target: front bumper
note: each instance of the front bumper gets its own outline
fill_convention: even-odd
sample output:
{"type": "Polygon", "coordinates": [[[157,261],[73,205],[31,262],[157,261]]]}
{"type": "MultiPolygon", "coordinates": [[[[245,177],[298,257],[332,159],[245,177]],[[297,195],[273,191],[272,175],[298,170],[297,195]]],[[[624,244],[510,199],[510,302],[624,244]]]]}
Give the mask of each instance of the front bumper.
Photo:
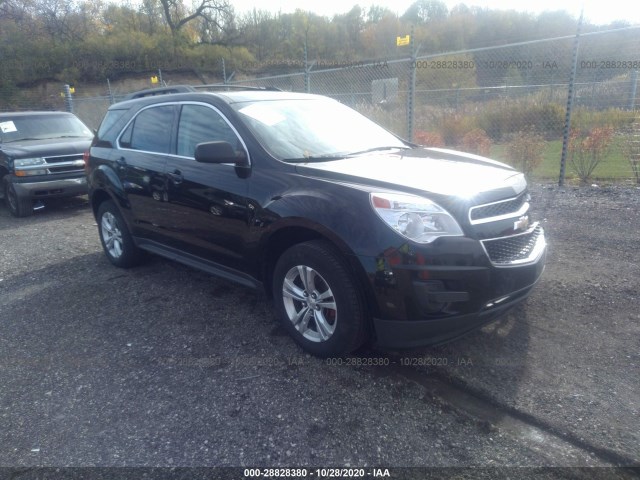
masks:
{"type": "Polygon", "coordinates": [[[377,339],[376,345],[386,348],[413,348],[444,343],[463,336],[470,332],[479,328],[503,315],[528,296],[533,286],[514,293],[509,299],[491,308],[485,309],[477,313],[466,314],[438,319],[405,321],[373,319],[377,339]]]}
{"type": "MultiPolygon", "coordinates": [[[[440,265],[433,265],[434,257],[430,261],[409,263],[406,258],[419,258],[419,250],[409,251],[397,265],[389,266],[373,275],[369,274],[378,307],[373,323],[376,345],[387,348],[411,348],[442,343],[455,339],[498,318],[527,297],[543,272],[546,258],[546,243],[542,232],[535,255],[529,262],[506,267],[492,264],[478,242],[457,240],[455,249],[468,259],[465,265],[461,258],[451,255],[451,263],[443,260],[440,265]]],[[[379,269],[381,264],[378,258],[379,269]]]]}
{"type": "Polygon", "coordinates": [[[83,175],[75,178],[65,178],[36,180],[35,178],[13,176],[12,181],[16,192],[19,197],[24,198],[38,199],[47,198],[66,197],[87,194],[87,184],[86,177],[83,175]]]}

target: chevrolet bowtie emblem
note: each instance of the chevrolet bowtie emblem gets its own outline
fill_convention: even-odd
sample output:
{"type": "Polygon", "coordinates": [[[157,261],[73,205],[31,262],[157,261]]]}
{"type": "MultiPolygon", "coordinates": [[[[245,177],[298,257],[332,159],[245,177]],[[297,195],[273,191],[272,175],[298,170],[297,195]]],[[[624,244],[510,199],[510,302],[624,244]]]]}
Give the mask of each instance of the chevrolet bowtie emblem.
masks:
{"type": "Polygon", "coordinates": [[[529,224],[529,217],[527,216],[523,216],[518,219],[518,220],[514,222],[514,227],[513,225],[514,230],[525,230],[528,228],[529,224]]]}

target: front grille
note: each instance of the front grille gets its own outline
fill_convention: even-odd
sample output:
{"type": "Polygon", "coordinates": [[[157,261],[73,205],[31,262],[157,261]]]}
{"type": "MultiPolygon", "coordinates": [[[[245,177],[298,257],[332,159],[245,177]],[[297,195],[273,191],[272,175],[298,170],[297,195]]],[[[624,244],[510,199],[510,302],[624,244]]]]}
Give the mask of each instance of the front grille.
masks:
{"type": "Polygon", "coordinates": [[[482,243],[492,263],[496,265],[511,265],[528,262],[536,259],[541,252],[545,245],[543,228],[536,222],[526,233],[500,238],[487,240],[483,240],[482,243]]]}
{"type": "Polygon", "coordinates": [[[50,174],[74,172],[84,172],[84,167],[83,154],[75,154],[71,155],[50,157],[45,157],[46,167],[50,174]]]}
{"type": "Polygon", "coordinates": [[[516,214],[528,200],[528,194],[523,194],[518,197],[502,201],[474,207],[470,208],[469,216],[472,223],[482,220],[512,214],[516,214]]]}
{"type": "Polygon", "coordinates": [[[83,154],[75,154],[71,155],[60,156],[50,157],[45,157],[45,161],[49,164],[61,163],[64,162],[76,160],[82,160],[83,158],[83,154]]]}

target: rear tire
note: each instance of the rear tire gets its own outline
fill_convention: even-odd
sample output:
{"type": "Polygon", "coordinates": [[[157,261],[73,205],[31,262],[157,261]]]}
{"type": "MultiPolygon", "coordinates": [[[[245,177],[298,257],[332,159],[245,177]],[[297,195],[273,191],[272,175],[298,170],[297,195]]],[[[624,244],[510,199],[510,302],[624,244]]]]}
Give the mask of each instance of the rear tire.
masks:
{"type": "Polygon", "coordinates": [[[366,316],[360,289],[355,278],[340,255],[331,244],[323,241],[310,241],[293,246],[283,253],[276,265],[273,278],[273,294],[275,305],[283,326],[300,346],[311,354],[321,357],[339,356],[347,354],[358,348],[366,340],[366,316]]]}
{"type": "Polygon", "coordinates": [[[33,214],[33,201],[29,198],[23,198],[18,195],[13,184],[6,175],[3,180],[4,198],[6,206],[12,215],[19,218],[29,216],[33,214]]]}
{"type": "Polygon", "coordinates": [[[143,257],[142,252],[135,244],[124,220],[118,209],[113,201],[109,200],[102,203],[98,209],[97,220],[99,235],[105,254],[111,263],[120,268],[130,268],[140,263],[143,257]]]}

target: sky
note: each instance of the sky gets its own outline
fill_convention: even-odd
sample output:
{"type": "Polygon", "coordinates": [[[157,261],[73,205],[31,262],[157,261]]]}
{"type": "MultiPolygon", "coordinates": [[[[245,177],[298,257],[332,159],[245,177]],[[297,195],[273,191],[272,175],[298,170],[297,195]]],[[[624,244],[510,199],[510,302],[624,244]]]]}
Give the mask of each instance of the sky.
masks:
{"type": "MultiPolygon", "coordinates": [[[[615,20],[624,20],[634,25],[640,23],[640,5],[635,0],[530,0],[530,1],[504,0],[443,0],[449,8],[463,2],[468,6],[478,6],[493,9],[515,10],[531,12],[535,14],[545,11],[565,10],[578,19],[583,6],[585,18],[594,24],[608,24],[615,20]]],[[[367,7],[374,4],[388,7],[392,11],[399,14],[404,13],[414,0],[325,0],[314,2],[306,0],[266,0],[259,3],[254,0],[230,0],[236,11],[240,13],[256,8],[275,12],[290,13],[298,9],[312,12],[329,17],[349,11],[356,3],[362,7],[367,7]]]]}

